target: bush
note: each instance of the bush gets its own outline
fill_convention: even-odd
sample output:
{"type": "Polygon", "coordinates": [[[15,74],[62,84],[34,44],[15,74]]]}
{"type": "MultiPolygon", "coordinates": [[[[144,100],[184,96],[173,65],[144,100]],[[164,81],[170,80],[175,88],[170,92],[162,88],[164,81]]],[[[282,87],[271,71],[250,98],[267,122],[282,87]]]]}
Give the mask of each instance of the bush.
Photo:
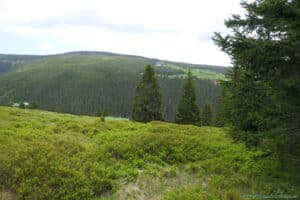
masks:
{"type": "Polygon", "coordinates": [[[175,166],[171,166],[173,167],[166,168],[166,169],[162,171],[162,176],[165,177],[176,177],[177,173],[177,170],[175,166]]]}
{"type": "Polygon", "coordinates": [[[188,173],[193,174],[198,173],[200,171],[201,167],[200,168],[199,164],[195,163],[191,163],[187,166],[186,170],[188,173]]]}
{"type": "MultiPolygon", "coordinates": [[[[0,176],[0,188],[13,193],[16,199],[87,199],[102,198],[103,194],[116,192],[123,185],[131,182],[140,183],[140,178],[145,174],[157,181],[156,189],[150,188],[149,194],[159,196],[165,191],[170,191],[162,195],[162,199],[214,199],[229,198],[237,198],[240,192],[248,188],[256,192],[272,192],[279,188],[288,194],[298,194],[300,190],[299,186],[298,171],[292,169],[287,162],[283,169],[276,154],[270,154],[270,147],[262,150],[247,149],[243,143],[234,143],[231,138],[226,136],[224,129],[178,125],[159,122],[145,124],[129,122],[111,121],[99,123],[99,117],[91,117],[64,115],[36,110],[25,110],[0,107],[0,176]],[[164,127],[162,133],[155,126],[164,127]],[[181,169],[185,169],[189,174],[182,173],[181,169]],[[195,188],[188,185],[195,184],[195,188]],[[179,186],[185,188],[175,188],[179,186]]],[[[147,182],[141,182],[144,187],[148,195],[147,182]]]]}

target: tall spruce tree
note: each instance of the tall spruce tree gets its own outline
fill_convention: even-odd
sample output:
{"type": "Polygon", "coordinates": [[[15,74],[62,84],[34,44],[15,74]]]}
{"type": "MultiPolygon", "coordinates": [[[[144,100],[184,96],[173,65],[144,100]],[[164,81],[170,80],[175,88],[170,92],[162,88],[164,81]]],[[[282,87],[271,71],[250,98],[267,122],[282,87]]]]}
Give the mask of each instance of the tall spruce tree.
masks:
{"type": "MultiPolygon", "coordinates": [[[[300,0],[256,0],[251,2],[243,1],[241,5],[245,8],[246,12],[245,16],[234,15],[225,23],[227,27],[231,29],[232,33],[226,36],[216,33],[214,39],[217,45],[231,57],[234,66],[228,82],[222,83],[226,90],[224,101],[226,119],[228,123],[239,129],[252,132],[259,131],[268,131],[288,136],[293,146],[295,141],[300,141],[300,58],[300,0]]],[[[294,146],[290,149],[297,149],[294,146]]]]}
{"type": "Polygon", "coordinates": [[[189,124],[200,125],[200,111],[198,106],[196,103],[196,99],[195,88],[192,76],[192,73],[189,71],[183,85],[183,93],[178,105],[176,115],[176,120],[175,118],[176,123],[185,124],[189,124]]]}
{"type": "Polygon", "coordinates": [[[212,113],[211,104],[207,101],[206,101],[203,107],[202,114],[201,122],[202,122],[201,124],[205,126],[209,126],[212,125],[212,113]]]}
{"type": "Polygon", "coordinates": [[[148,122],[156,120],[163,120],[162,112],[162,96],[159,84],[157,78],[155,77],[155,73],[153,67],[152,69],[151,65],[147,65],[141,81],[138,85],[136,89],[136,92],[134,102],[132,115],[132,119],[135,121],[144,122],[148,122]]]}

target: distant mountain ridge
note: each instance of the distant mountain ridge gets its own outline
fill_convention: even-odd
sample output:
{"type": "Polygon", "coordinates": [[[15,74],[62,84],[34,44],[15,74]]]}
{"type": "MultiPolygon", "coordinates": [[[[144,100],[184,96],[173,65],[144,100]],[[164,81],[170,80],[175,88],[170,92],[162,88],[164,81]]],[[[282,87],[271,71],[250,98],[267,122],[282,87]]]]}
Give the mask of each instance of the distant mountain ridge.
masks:
{"type": "Polygon", "coordinates": [[[226,73],[230,67],[228,66],[209,65],[207,64],[196,64],[181,62],[165,60],[163,60],[156,58],[150,58],[142,56],[136,55],[124,54],[116,53],[101,51],[70,51],[72,52],[68,52],[56,54],[41,55],[19,54],[1,54],[0,52],[0,74],[1,72],[1,63],[5,62],[9,62],[20,61],[18,62],[30,61],[43,58],[60,56],[71,55],[76,56],[80,55],[91,56],[123,56],[135,58],[140,58],[150,60],[156,62],[160,62],[175,63],[179,65],[188,65],[192,67],[197,67],[209,69],[214,71],[218,71],[224,73],[226,73]]]}
{"type": "Polygon", "coordinates": [[[187,71],[191,70],[195,78],[197,89],[198,104],[201,105],[207,100],[211,101],[214,109],[216,108],[217,100],[219,93],[219,87],[216,80],[222,80],[226,79],[225,75],[230,68],[217,66],[191,64],[161,60],[153,58],[148,58],[140,56],[119,54],[107,52],[96,52],[78,51],[54,55],[12,55],[0,54],[0,105],[10,105],[15,102],[35,102],[42,109],[60,112],[94,115],[104,111],[108,114],[114,116],[129,117],[131,113],[132,103],[136,85],[144,68],[148,64],[153,65],[156,73],[160,81],[164,96],[165,118],[169,121],[173,121],[178,100],[181,94],[181,89],[182,81],[187,71]]]}

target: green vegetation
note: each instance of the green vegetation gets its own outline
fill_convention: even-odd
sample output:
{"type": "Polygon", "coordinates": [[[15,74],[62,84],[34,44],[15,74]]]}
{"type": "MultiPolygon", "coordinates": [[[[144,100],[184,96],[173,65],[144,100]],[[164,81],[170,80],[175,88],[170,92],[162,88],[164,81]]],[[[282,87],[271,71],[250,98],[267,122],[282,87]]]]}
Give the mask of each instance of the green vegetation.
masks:
{"type": "Polygon", "coordinates": [[[20,104],[20,108],[25,109],[25,105],[22,101],[20,104]]]}
{"type": "Polygon", "coordinates": [[[0,54],[0,75],[16,69],[23,64],[24,64],[33,60],[40,58],[42,58],[42,56],[38,56],[22,55],[8,55],[0,54]]]}
{"type": "Polygon", "coordinates": [[[268,146],[260,150],[248,149],[243,143],[234,143],[227,133],[226,128],[200,127],[189,125],[179,125],[162,122],[153,122],[146,124],[127,121],[119,121],[106,119],[105,123],[98,117],[76,116],[35,110],[0,107],[0,174],[1,198],[12,199],[134,199],[151,199],[243,199],[243,195],[270,194],[300,195],[299,175],[288,162],[282,164],[276,155],[269,151],[268,146]]]}
{"type": "Polygon", "coordinates": [[[176,114],[176,123],[185,124],[189,124],[200,125],[200,111],[198,106],[196,102],[195,86],[193,80],[192,74],[189,70],[187,77],[184,82],[182,96],[179,102],[176,114]]]}
{"type": "MultiPolygon", "coordinates": [[[[12,67],[3,67],[3,73],[0,74],[0,105],[11,105],[15,102],[35,102],[39,108],[52,111],[66,113],[92,115],[96,116],[100,110],[111,116],[128,118],[132,114],[134,94],[140,75],[144,71],[144,67],[149,64],[153,66],[159,80],[163,96],[163,103],[164,107],[163,114],[166,121],[174,121],[176,109],[179,100],[183,79],[179,77],[170,78],[170,76],[183,74],[189,66],[192,70],[210,70],[217,73],[225,74],[227,68],[211,66],[193,65],[164,61],[162,66],[156,66],[156,64],[162,61],[135,56],[130,56],[99,52],[75,52],[71,53],[51,56],[28,56],[0,55],[0,62],[10,63],[12,67]],[[181,68],[180,70],[167,67],[170,65],[175,65],[181,68]]],[[[198,103],[201,107],[206,99],[212,102],[212,107],[214,111],[217,104],[217,99],[220,89],[219,84],[214,80],[196,78],[195,81],[198,103]]]]}
{"type": "Polygon", "coordinates": [[[99,52],[78,52],[52,56],[28,56],[0,55],[0,104],[10,105],[14,102],[30,102],[33,109],[25,109],[25,104],[21,103],[19,108],[0,107],[0,199],[138,199],[189,200],[200,199],[211,200],[268,199],[272,197],[278,199],[282,197],[296,199],[300,197],[300,67],[299,47],[300,29],[300,2],[284,0],[256,0],[249,3],[241,3],[247,12],[244,18],[236,15],[226,21],[226,26],[231,29],[230,34],[224,37],[217,33],[214,38],[217,45],[225,52],[231,56],[234,66],[227,79],[223,68],[192,65],[138,57],[99,52]],[[100,115],[97,117],[79,116],[36,110],[38,104],[40,108],[56,111],[80,114],[100,115]],[[219,126],[229,125],[230,128],[207,127],[212,125],[212,115],[217,106],[219,101],[218,110],[214,123],[219,126]],[[155,121],[164,117],[173,122],[177,103],[176,122],[189,125],[181,125],[155,121]],[[199,127],[200,119],[199,102],[203,109],[201,122],[206,127],[199,127]],[[130,116],[132,110],[133,119],[147,124],[129,121],[126,117],[130,116]],[[145,65],[148,65],[140,83],[137,83],[145,65]],[[132,103],[134,88],[137,88],[133,110],[132,103]],[[218,81],[222,81],[223,91],[219,93],[218,81]],[[105,117],[107,113],[121,118],[105,117]],[[181,87],[184,95],[179,100],[181,87]],[[204,105],[204,100],[211,102],[204,105]]]}
{"type": "Polygon", "coordinates": [[[213,119],[212,113],[211,106],[209,102],[206,102],[202,110],[201,124],[205,126],[209,126],[212,125],[212,117],[213,119]]]}
{"type": "Polygon", "coordinates": [[[30,106],[31,109],[37,109],[38,107],[38,106],[34,101],[30,106]]]}
{"type": "Polygon", "coordinates": [[[138,57],[99,52],[78,52],[52,56],[30,56],[0,55],[0,104],[9,105],[15,102],[30,102],[30,109],[22,103],[19,108],[0,107],[0,199],[116,199],[211,200],[220,199],[224,200],[286,198],[295,199],[300,198],[300,67],[299,47],[300,29],[300,2],[284,0],[257,0],[250,3],[241,3],[247,12],[244,18],[234,15],[226,22],[226,26],[231,29],[230,34],[224,37],[217,33],[214,38],[217,45],[232,57],[234,67],[226,80],[224,69],[214,66],[198,66],[138,57]],[[98,117],[79,116],[36,110],[38,104],[40,108],[69,113],[97,115],[98,117]],[[181,125],[156,121],[164,117],[173,122],[177,103],[176,122],[189,125],[181,125]],[[212,117],[219,101],[214,123],[219,126],[229,125],[230,128],[209,127],[213,122],[212,117]],[[141,82],[137,83],[145,65],[148,65],[141,82]],[[218,81],[222,81],[223,91],[219,93],[218,81]],[[133,119],[148,124],[129,121],[131,110],[133,119]],[[136,91],[133,109],[132,103],[134,87],[136,91]],[[203,110],[200,118],[199,102],[203,110]],[[194,126],[201,122],[205,127],[194,126]],[[179,100],[181,87],[184,92],[179,100]],[[110,115],[121,117],[104,117],[110,115]],[[209,101],[203,105],[204,99],[209,101]]]}
{"type": "Polygon", "coordinates": [[[192,65],[189,67],[187,67],[181,66],[177,64],[173,64],[167,63],[169,64],[165,64],[164,67],[172,69],[177,70],[182,73],[178,73],[173,75],[168,75],[169,78],[185,78],[187,73],[190,71],[192,72],[194,76],[200,79],[204,79],[221,80],[226,80],[226,78],[225,74],[215,71],[207,69],[205,69],[193,68],[192,65]]]}
{"type": "Polygon", "coordinates": [[[224,81],[223,112],[227,123],[234,127],[235,129],[245,131],[244,135],[238,131],[235,137],[243,140],[255,145],[261,144],[264,138],[274,137],[279,142],[278,147],[278,151],[285,160],[286,158],[285,152],[293,153],[295,157],[300,157],[300,64],[299,50],[300,32],[300,1],[274,0],[257,0],[250,3],[244,2],[242,4],[246,11],[245,18],[235,15],[230,19],[226,21],[226,26],[234,33],[223,37],[219,34],[215,34],[215,40],[217,44],[225,52],[231,56],[234,64],[234,68],[230,74],[230,81],[224,81]]]}
{"type": "Polygon", "coordinates": [[[162,111],[162,96],[157,78],[156,78],[154,70],[151,66],[152,65],[147,65],[144,73],[141,80],[136,89],[136,91],[132,115],[132,119],[135,121],[142,122],[148,122],[157,120],[159,121],[163,120],[162,111]]]}

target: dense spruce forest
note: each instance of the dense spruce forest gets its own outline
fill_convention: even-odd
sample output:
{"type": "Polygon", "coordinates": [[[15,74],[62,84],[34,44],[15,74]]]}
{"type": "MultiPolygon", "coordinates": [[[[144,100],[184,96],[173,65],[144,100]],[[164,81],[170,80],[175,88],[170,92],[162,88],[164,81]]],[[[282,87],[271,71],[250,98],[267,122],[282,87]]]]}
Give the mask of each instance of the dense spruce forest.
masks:
{"type": "Polygon", "coordinates": [[[205,101],[210,101],[214,111],[216,110],[220,88],[217,80],[225,80],[225,75],[228,69],[225,67],[201,65],[194,65],[183,63],[178,63],[141,57],[99,52],[74,52],[65,54],[46,56],[0,55],[0,105],[11,105],[15,102],[19,102],[23,101],[37,104],[38,108],[58,112],[77,114],[97,115],[101,113],[108,115],[128,118],[131,114],[133,103],[134,91],[146,65],[151,64],[154,68],[156,74],[158,78],[162,91],[164,112],[163,111],[164,119],[168,121],[174,121],[176,108],[181,92],[182,83],[188,69],[190,69],[193,73],[195,81],[197,98],[197,102],[201,108],[205,101]]]}

